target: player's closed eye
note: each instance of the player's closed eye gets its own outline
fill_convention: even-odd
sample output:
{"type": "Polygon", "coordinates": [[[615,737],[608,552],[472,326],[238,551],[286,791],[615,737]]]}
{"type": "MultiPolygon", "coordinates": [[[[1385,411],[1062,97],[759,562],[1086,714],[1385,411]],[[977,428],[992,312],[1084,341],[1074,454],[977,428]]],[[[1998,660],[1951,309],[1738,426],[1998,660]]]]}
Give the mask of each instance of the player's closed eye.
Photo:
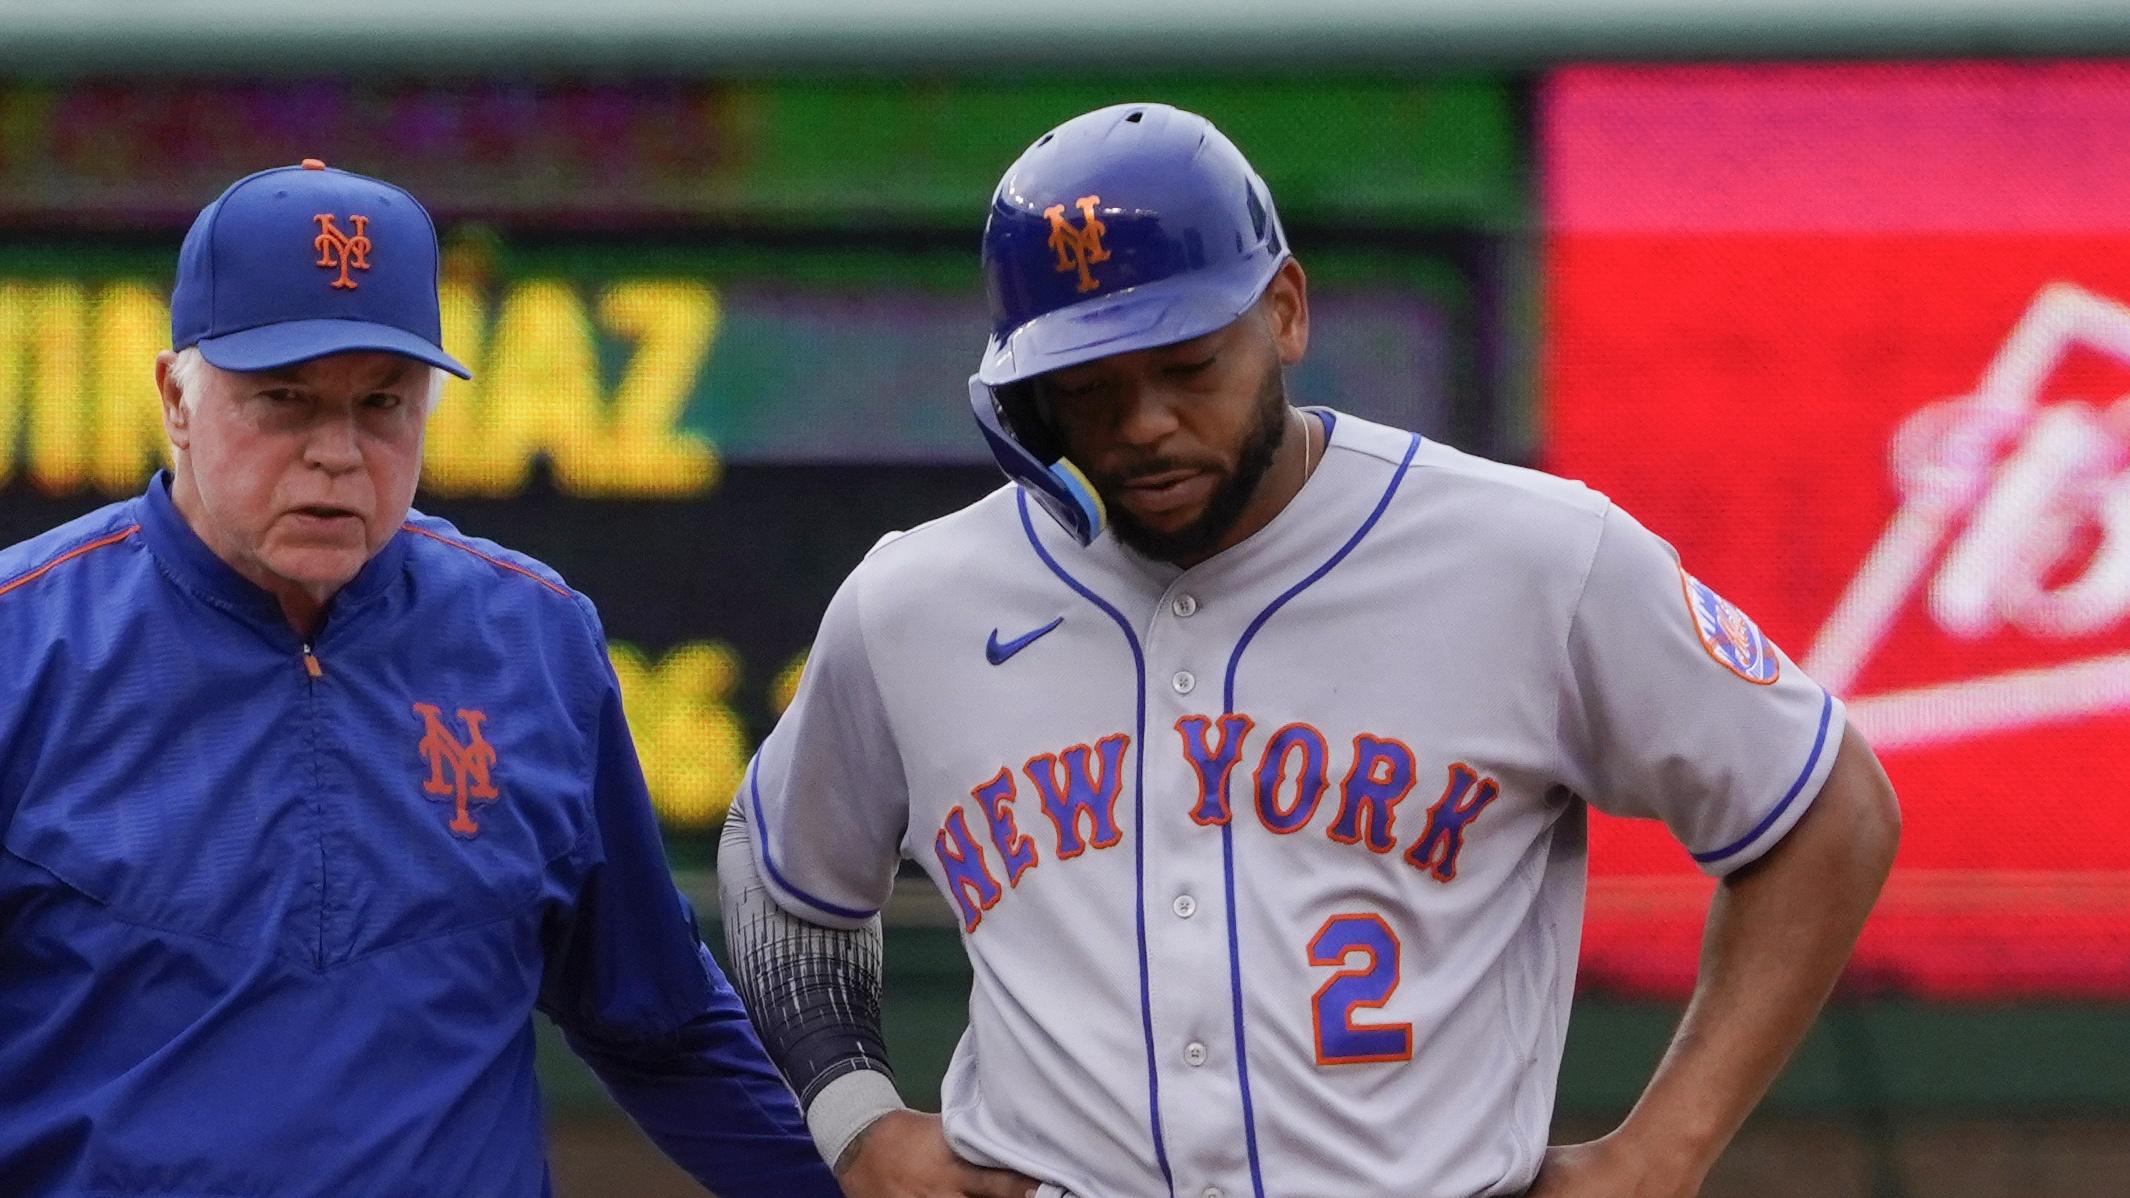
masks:
{"type": "Polygon", "coordinates": [[[1048,396],[1053,400],[1070,400],[1084,398],[1095,394],[1106,386],[1105,380],[1096,379],[1079,385],[1064,385],[1053,382],[1047,388],[1048,396]]]}

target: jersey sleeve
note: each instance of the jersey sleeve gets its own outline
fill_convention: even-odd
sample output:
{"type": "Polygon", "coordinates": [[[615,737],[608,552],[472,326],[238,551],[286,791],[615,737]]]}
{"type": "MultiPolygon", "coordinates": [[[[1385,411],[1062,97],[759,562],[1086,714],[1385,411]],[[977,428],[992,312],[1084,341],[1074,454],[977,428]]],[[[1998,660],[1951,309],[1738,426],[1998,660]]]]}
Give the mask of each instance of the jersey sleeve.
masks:
{"type": "Polygon", "coordinates": [[[1617,815],[1661,819],[1705,872],[1720,876],[1758,858],[1791,828],[1814,800],[1830,769],[1845,726],[1842,703],[1808,677],[1738,609],[1687,573],[1670,546],[1617,507],[1609,507],[1570,625],[1561,707],[1564,783],[1601,810],[1617,815]]]}
{"type": "Polygon", "coordinates": [[[747,804],[754,856],[767,890],[780,906],[797,916],[832,927],[858,928],[880,910],[891,890],[909,810],[906,777],[867,651],[856,576],[845,583],[828,606],[792,703],[751,764],[737,801],[747,804]]]}

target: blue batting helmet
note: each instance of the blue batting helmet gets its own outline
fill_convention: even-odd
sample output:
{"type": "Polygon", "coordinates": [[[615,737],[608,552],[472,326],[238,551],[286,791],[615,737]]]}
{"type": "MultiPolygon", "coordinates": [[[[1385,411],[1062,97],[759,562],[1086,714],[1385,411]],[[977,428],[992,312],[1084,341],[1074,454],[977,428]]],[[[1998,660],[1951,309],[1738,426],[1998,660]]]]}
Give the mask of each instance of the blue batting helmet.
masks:
{"type": "Polygon", "coordinates": [[[1010,167],[994,193],[981,253],[993,327],[979,370],[970,378],[970,405],[1000,466],[1084,544],[1093,541],[1106,523],[1102,502],[1029,403],[1025,383],[1040,374],[1111,355],[1189,340],[1227,326],[1254,304],[1289,254],[1268,190],[1237,148],[1203,117],[1156,103],[1110,106],[1072,119],[1036,140],[1010,167]]]}

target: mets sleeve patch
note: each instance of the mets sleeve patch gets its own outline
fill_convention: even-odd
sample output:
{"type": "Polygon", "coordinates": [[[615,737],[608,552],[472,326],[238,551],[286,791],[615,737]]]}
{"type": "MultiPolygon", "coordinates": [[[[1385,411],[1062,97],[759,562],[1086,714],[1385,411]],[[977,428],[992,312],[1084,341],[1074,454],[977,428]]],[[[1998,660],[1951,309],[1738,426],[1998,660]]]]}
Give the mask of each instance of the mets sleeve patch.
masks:
{"type": "Polygon", "coordinates": [[[1696,632],[1709,656],[1739,677],[1757,685],[1772,685],[1779,678],[1781,662],[1772,643],[1741,610],[1681,569],[1682,587],[1696,632]]]}

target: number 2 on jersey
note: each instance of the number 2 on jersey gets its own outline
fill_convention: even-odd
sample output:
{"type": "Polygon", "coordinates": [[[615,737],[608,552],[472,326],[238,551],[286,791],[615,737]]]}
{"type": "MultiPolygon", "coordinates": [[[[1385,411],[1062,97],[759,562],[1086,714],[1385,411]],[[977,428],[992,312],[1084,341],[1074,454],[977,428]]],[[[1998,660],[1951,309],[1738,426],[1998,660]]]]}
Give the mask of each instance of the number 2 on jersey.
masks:
{"type": "Polygon", "coordinates": [[[1384,1007],[1399,985],[1400,942],[1379,914],[1339,914],[1328,918],[1307,946],[1310,965],[1340,967],[1313,995],[1312,1007],[1317,1063],[1321,1066],[1410,1060],[1413,1033],[1409,1023],[1355,1024],[1356,1009],[1384,1007]],[[1365,958],[1357,967],[1346,963],[1357,954],[1365,958]]]}

